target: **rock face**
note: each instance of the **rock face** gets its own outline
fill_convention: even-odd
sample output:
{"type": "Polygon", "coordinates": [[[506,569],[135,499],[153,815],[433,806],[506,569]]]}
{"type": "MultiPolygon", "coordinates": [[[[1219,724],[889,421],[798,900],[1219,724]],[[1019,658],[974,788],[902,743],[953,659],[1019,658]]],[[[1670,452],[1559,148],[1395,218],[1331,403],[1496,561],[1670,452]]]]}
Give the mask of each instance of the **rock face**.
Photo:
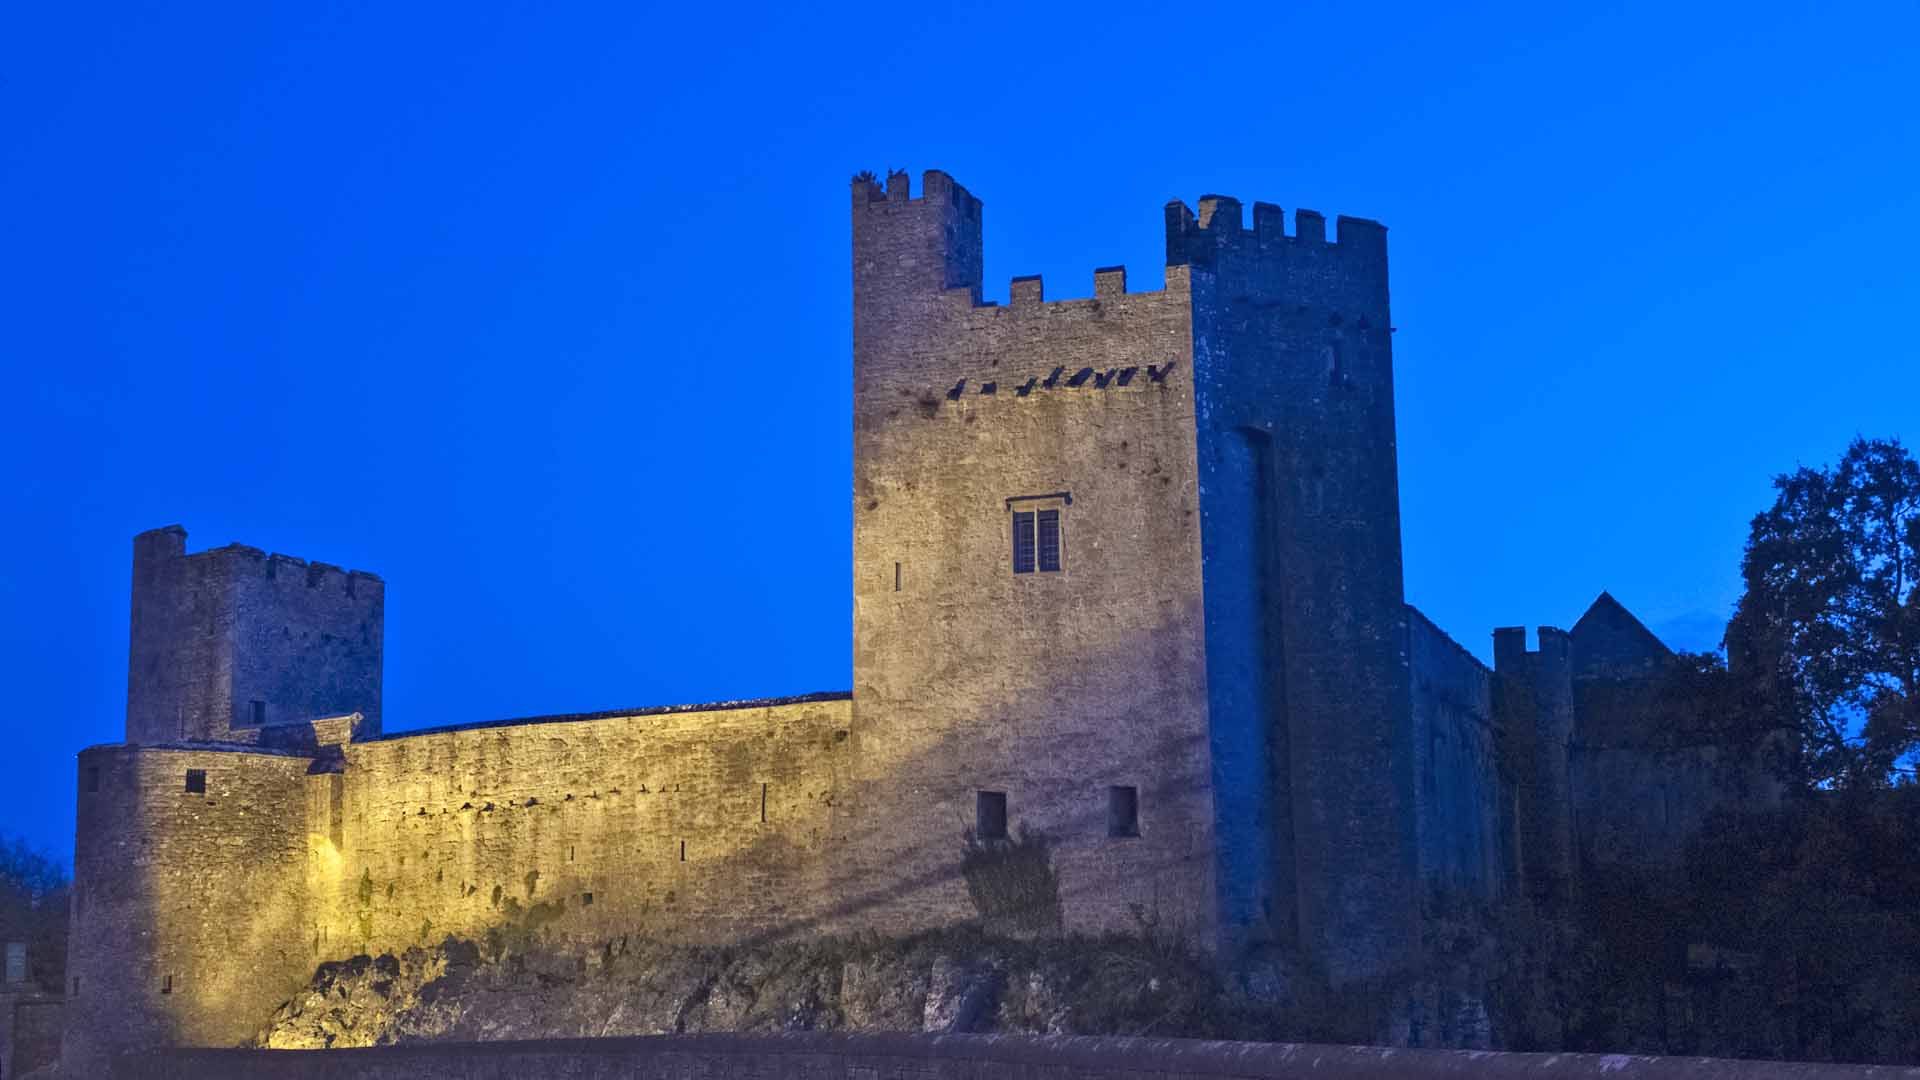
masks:
{"type": "Polygon", "coordinates": [[[1143,939],[1119,938],[1024,941],[989,938],[970,931],[948,931],[905,939],[835,939],[734,949],[698,948],[627,937],[593,945],[471,943],[448,938],[438,946],[324,965],[304,991],[281,1006],[255,1041],[269,1048],[355,1047],[403,1043],[712,1032],[891,1031],[1297,1037],[1321,1030],[1289,1001],[1259,1000],[1221,985],[1201,961],[1143,939]]]}

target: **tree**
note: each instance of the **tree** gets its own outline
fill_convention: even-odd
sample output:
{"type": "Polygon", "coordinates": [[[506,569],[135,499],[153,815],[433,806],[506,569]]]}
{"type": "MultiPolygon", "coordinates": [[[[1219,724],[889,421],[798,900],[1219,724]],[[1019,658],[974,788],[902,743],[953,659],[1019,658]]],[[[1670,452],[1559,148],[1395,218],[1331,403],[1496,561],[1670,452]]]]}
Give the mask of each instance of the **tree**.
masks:
{"type": "Polygon", "coordinates": [[[31,848],[19,837],[0,835],[0,941],[24,941],[28,946],[30,978],[48,990],[58,989],[63,984],[66,958],[69,880],[63,867],[54,859],[31,848]]]}
{"type": "Polygon", "coordinates": [[[1731,667],[1754,685],[1781,722],[1799,735],[1801,780],[1812,787],[1879,786],[1911,775],[1920,743],[1920,555],[1920,466],[1898,440],[1854,439],[1836,468],[1804,469],[1776,477],[1774,506],[1754,518],[1742,566],[1746,590],[1725,638],[1731,667]]]}

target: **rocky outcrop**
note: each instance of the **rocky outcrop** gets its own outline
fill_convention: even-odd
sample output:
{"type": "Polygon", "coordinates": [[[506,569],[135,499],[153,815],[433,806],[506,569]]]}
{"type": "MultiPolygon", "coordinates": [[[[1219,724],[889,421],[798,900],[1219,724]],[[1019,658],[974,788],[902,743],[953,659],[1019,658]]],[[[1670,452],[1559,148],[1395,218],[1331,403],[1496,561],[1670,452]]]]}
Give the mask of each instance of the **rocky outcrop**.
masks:
{"type": "Polygon", "coordinates": [[[1140,938],[1009,940],[959,930],[902,939],[834,939],[735,949],[698,948],[630,938],[592,944],[544,942],[519,948],[454,940],[397,955],[363,956],[322,966],[307,989],[281,1007],[255,1040],[266,1048],[351,1047],[404,1043],[714,1032],[891,1031],[1224,1036],[1267,1039],[1315,1034],[1288,1001],[1256,998],[1221,982],[1195,958],[1140,938]]]}

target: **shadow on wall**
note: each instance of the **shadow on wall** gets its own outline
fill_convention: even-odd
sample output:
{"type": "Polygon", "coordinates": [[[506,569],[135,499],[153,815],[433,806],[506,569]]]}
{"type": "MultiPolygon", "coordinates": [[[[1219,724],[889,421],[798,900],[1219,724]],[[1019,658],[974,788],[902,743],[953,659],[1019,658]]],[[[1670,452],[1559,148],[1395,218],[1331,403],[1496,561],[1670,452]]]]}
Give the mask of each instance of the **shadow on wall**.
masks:
{"type": "Polygon", "coordinates": [[[1057,873],[1052,864],[1050,842],[1046,835],[1019,828],[1012,838],[982,840],[971,828],[964,833],[959,868],[980,925],[989,932],[1013,935],[1060,933],[1064,924],[1057,873]]]}

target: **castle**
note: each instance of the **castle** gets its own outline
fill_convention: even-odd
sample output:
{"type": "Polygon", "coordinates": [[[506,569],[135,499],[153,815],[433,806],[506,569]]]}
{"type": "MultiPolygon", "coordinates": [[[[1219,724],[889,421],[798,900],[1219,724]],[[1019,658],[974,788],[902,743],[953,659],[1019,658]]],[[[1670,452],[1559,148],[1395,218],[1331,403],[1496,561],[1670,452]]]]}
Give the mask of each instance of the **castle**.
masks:
{"type": "Polygon", "coordinates": [[[633,931],[717,941],[862,929],[896,932],[988,915],[962,867],[963,851],[1042,850],[1047,903],[1018,915],[1031,932],[1130,930],[1149,917],[1232,965],[1265,949],[1288,949],[1338,984],[1394,978],[1415,963],[1424,895],[1440,889],[1478,897],[1575,888],[1582,868],[1626,852],[1669,853],[1738,788],[1712,747],[1650,745],[1620,718],[1671,654],[1606,595],[1571,630],[1497,630],[1491,672],[1403,600],[1386,231],[1379,223],[1282,209],[1218,196],[1167,204],[1165,287],[1130,292],[1123,267],[1094,270],[1092,298],[1048,301],[1039,277],[1013,279],[1008,304],[982,302],[982,203],[945,173],[928,171],[916,196],[905,173],[853,181],[853,685],[850,692],[383,732],[381,578],[237,545],[191,553],[178,526],[135,538],[126,740],[80,752],[67,1049],[70,1058],[159,1046],[242,1042],[323,961],[530,923],[584,945],[633,931]]]}

